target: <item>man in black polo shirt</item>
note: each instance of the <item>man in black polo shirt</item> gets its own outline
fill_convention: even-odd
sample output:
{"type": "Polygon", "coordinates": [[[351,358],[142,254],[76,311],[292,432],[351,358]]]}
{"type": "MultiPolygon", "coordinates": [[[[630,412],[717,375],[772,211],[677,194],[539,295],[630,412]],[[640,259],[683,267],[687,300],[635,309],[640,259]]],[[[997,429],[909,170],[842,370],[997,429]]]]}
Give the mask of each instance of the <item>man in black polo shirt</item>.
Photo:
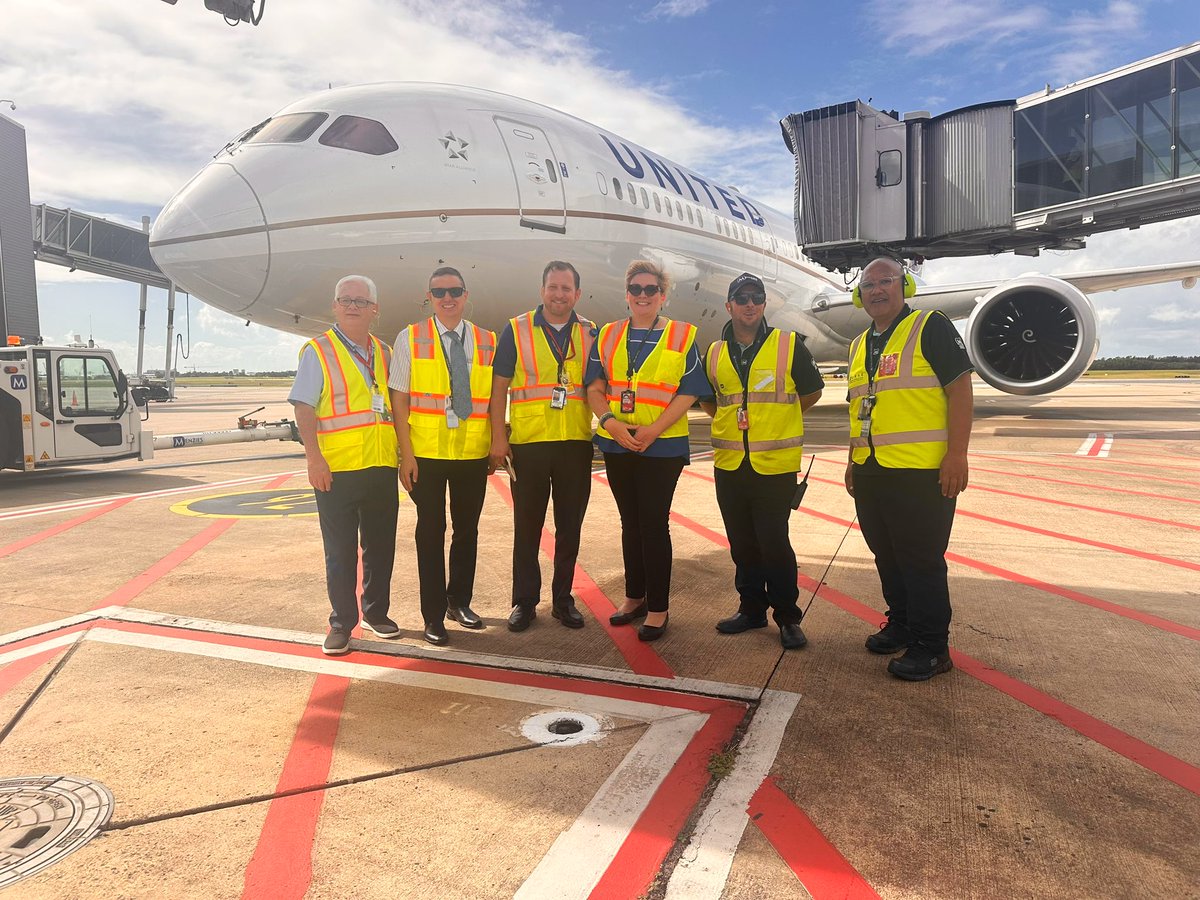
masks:
{"type": "Polygon", "coordinates": [[[926,680],[953,667],[947,648],[951,613],[945,557],[958,495],[968,484],[967,452],[973,415],[972,367],[962,340],[951,322],[941,312],[915,311],[904,301],[917,291],[911,275],[895,260],[880,257],[864,268],[855,298],[871,317],[873,325],[851,343],[849,357],[850,455],[845,474],[846,489],[854,498],[861,531],[874,556],[887,609],[887,622],[865,641],[868,650],[882,654],[906,653],[888,664],[890,673],[905,680],[926,680]]]}

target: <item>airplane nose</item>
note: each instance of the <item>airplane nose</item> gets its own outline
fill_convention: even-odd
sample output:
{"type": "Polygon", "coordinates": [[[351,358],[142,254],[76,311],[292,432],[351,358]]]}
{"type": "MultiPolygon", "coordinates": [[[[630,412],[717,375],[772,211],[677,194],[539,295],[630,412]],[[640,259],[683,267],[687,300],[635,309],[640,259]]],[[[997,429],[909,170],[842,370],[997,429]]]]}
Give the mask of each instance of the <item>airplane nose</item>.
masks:
{"type": "Polygon", "coordinates": [[[258,198],[248,183],[231,163],[215,162],[208,165],[168,202],[151,229],[150,248],[156,263],[178,286],[208,303],[232,313],[251,306],[262,290],[267,277],[270,249],[266,224],[258,198]]]}

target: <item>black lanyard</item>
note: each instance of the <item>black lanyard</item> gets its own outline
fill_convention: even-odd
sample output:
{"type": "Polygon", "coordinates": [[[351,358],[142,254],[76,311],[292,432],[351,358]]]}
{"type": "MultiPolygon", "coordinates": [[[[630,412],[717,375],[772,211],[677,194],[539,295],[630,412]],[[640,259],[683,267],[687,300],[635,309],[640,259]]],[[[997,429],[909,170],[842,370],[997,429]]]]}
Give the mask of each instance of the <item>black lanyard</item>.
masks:
{"type": "Polygon", "coordinates": [[[557,376],[559,383],[563,381],[565,362],[574,357],[573,329],[574,323],[570,319],[561,330],[561,334],[565,334],[566,338],[564,344],[559,343],[559,331],[547,323],[541,326],[552,353],[557,363],[557,376]]]}
{"type": "Polygon", "coordinates": [[[354,357],[366,367],[368,375],[363,379],[368,382],[373,393],[379,393],[375,377],[373,362],[374,358],[374,343],[368,334],[368,357],[364,358],[353,343],[338,329],[334,329],[335,333],[354,357]]]}
{"type": "Polygon", "coordinates": [[[636,355],[640,354],[646,342],[654,330],[654,327],[659,320],[660,316],[656,315],[655,319],[642,338],[638,345],[636,353],[630,351],[629,347],[630,341],[630,334],[633,329],[632,321],[632,317],[630,317],[626,333],[627,369],[627,380],[631,380],[635,371],[634,366],[634,362],[636,355]]]}

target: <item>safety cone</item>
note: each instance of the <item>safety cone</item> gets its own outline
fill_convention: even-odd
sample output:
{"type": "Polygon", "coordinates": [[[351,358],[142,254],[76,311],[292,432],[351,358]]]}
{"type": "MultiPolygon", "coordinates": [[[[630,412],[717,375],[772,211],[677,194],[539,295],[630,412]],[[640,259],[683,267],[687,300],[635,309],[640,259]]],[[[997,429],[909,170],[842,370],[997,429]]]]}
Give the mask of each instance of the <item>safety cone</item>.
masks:
{"type": "Polygon", "coordinates": [[[78,407],[78,403],[76,391],[74,390],[72,391],[71,404],[69,404],[73,407],[78,407]]]}

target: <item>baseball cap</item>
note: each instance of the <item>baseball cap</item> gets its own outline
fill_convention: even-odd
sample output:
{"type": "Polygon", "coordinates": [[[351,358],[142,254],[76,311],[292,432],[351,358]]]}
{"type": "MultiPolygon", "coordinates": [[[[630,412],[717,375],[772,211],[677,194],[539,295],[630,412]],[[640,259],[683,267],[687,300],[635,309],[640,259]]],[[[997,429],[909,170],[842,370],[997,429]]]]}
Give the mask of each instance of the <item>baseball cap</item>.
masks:
{"type": "Polygon", "coordinates": [[[732,300],[735,294],[743,287],[749,285],[756,288],[765,294],[765,286],[762,280],[757,276],[750,273],[743,273],[731,281],[728,289],[727,300],[732,300]]]}

